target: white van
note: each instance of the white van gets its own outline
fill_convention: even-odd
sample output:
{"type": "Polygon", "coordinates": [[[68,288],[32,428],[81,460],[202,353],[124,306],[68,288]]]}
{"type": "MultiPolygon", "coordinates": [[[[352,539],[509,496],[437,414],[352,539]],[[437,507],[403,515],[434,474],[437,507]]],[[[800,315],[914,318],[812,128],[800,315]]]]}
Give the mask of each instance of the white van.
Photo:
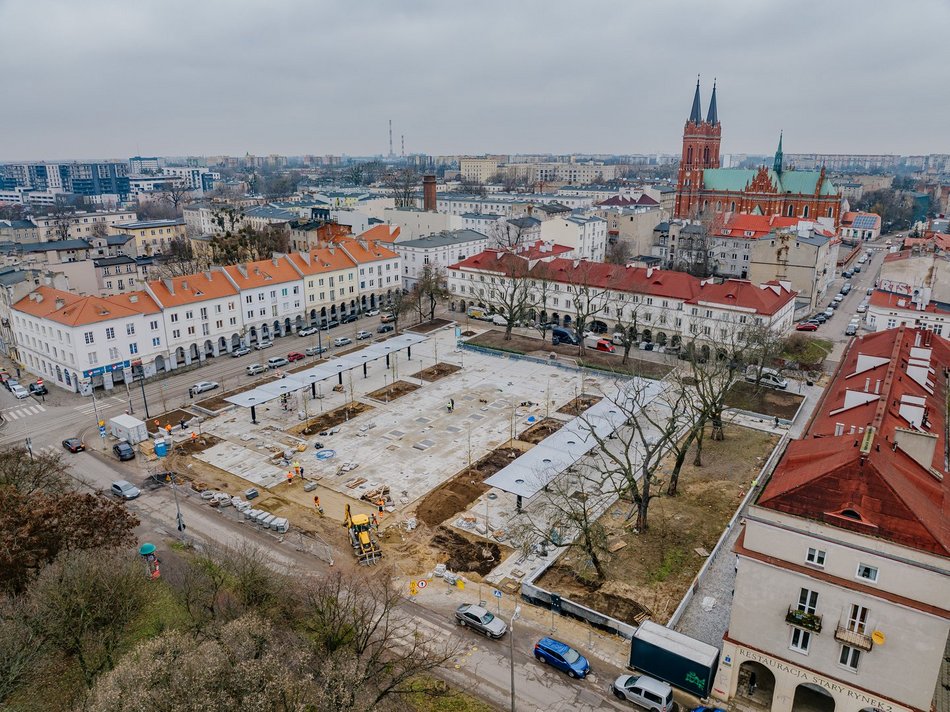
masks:
{"type": "MultiPolygon", "coordinates": [[[[786,389],[788,385],[788,381],[781,377],[780,373],[774,369],[768,368],[763,368],[758,382],[766,386],[779,389],[786,389]]],[[[758,373],[758,367],[754,365],[749,365],[745,374],[745,380],[752,383],[756,382],[758,373]]]]}
{"type": "Polygon", "coordinates": [[[500,314],[493,314],[491,317],[491,321],[494,325],[501,326],[507,326],[508,322],[507,318],[500,314]]]}

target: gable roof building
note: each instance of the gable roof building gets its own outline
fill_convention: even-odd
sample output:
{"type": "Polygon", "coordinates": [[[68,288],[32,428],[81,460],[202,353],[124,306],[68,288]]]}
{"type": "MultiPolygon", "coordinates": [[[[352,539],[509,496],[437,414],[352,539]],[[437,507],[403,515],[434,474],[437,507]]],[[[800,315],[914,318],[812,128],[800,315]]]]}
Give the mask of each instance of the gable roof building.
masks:
{"type": "Polygon", "coordinates": [[[731,664],[720,667],[715,693],[726,700],[741,694],[739,681],[755,671],[759,686],[769,688],[772,710],[797,709],[812,692],[801,685],[808,681],[834,699],[836,709],[930,710],[950,627],[950,465],[947,446],[947,365],[950,361],[950,342],[928,331],[902,327],[853,339],[801,440],[791,442],[747,515],[745,529],[735,546],[738,562],[731,622],[724,640],[723,657],[731,664]]]}

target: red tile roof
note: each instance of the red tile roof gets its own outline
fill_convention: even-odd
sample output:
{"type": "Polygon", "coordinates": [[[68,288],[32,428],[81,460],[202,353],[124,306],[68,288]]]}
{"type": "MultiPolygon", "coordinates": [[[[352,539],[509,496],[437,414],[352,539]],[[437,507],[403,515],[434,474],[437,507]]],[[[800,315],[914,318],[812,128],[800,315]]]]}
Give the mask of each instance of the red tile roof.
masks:
{"type": "Polygon", "coordinates": [[[290,282],[301,278],[286,256],[281,256],[270,259],[224,267],[224,269],[240,290],[263,287],[272,284],[290,282]]]}
{"type": "Polygon", "coordinates": [[[678,299],[691,303],[708,302],[723,306],[751,308],[762,314],[773,314],[795,297],[795,293],[778,284],[758,286],[744,280],[728,280],[722,284],[702,280],[683,272],[617,265],[605,263],[557,258],[544,262],[538,261],[529,267],[529,262],[523,258],[496,250],[487,250],[449,267],[454,270],[474,270],[505,274],[529,273],[532,278],[567,283],[583,283],[596,288],[678,299]]]}
{"type": "Polygon", "coordinates": [[[148,293],[141,291],[106,297],[90,296],[78,296],[71,293],[44,286],[40,286],[12,306],[13,309],[38,318],[43,318],[69,326],[80,326],[142,314],[157,313],[161,310],[148,293]]]}
{"type": "Polygon", "coordinates": [[[354,261],[361,264],[383,260],[395,259],[399,256],[385,244],[375,241],[368,241],[352,238],[342,238],[336,243],[345,250],[354,261]]]}
{"type": "MultiPolygon", "coordinates": [[[[840,219],[840,226],[843,227],[848,228],[852,227],[854,220],[860,216],[868,216],[874,219],[874,225],[871,229],[880,229],[881,225],[881,219],[879,215],[874,213],[861,212],[857,211],[850,211],[843,213],[840,219]]],[[[870,229],[868,228],[860,228],[863,229],[870,229]]]]}
{"type": "Polygon", "coordinates": [[[517,253],[521,256],[528,259],[546,259],[572,252],[571,247],[541,240],[527,242],[518,246],[517,253]]]}
{"type": "Polygon", "coordinates": [[[900,309],[923,313],[931,313],[950,314],[950,310],[934,301],[929,301],[923,310],[918,310],[908,295],[877,289],[872,294],[869,302],[871,306],[887,309],[900,309]]]}
{"type": "Polygon", "coordinates": [[[947,461],[946,412],[947,382],[942,370],[950,361],[950,342],[928,332],[901,327],[853,339],[802,440],[791,442],[757,504],[944,556],[950,556],[950,474],[947,461]],[[862,445],[869,427],[873,429],[873,439],[863,452],[862,445]]]}
{"type": "Polygon", "coordinates": [[[148,283],[149,290],[165,308],[219,298],[238,294],[237,290],[231,283],[223,272],[215,270],[196,274],[171,278],[164,280],[153,280],[148,283]]]}
{"type": "Polygon", "coordinates": [[[377,224],[362,233],[358,236],[359,239],[379,241],[385,243],[392,243],[396,241],[400,234],[401,230],[400,226],[395,226],[388,224],[377,224]]]}
{"type": "Polygon", "coordinates": [[[747,239],[759,239],[769,234],[777,228],[797,227],[800,218],[794,217],[785,217],[777,215],[756,215],[745,213],[729,213],[723,219],[723,224],[719,227],[717,234],[729,237],[743,237],[747,239]],[[749,231],[752,235],[746,235],[749,231]]]}

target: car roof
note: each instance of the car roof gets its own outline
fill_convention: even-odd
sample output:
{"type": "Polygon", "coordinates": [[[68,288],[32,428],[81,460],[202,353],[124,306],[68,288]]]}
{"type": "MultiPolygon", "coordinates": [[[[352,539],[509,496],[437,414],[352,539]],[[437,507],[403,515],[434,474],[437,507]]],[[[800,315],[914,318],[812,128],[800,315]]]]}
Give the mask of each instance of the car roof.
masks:
{"type": "Polygon", "coordinates": [[[488,613],[487,609],[481,606],[473,604],[468,604],[466,611],[475,615],[479,617],[483,617],[485,613],[488,613]]]}
{"type": "Polygon", "coordinates": [[[119,487],[124,489],[128,487],[132,487],[133,485],[129,482],[125,480],[118,480],[113,483],[114,486],[119,486],[119,487]]]}
{"type": "Polygon", "coordinates": [[[672,688],[666,683],[645,675],[639,676],[632,676],[637,678],[636,681],[637,686],[642,689],[650,691],[664,697],[668,694],[672,692],[672,688]]]}
{"type": "Polygon", "coordinates": [[[539,640],[538,644],[556,653],[562,654],[571,649],[567,644],[552,638],[546,637],[539,640]]]}

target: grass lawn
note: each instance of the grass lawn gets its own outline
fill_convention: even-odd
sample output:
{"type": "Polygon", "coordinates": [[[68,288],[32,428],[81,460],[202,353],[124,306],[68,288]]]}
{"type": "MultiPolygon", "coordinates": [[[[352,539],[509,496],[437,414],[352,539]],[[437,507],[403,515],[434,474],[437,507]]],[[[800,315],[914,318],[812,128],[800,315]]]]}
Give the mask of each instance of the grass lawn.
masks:
{"type": "Polygon", "coordinates": [[[454,691],[441,681],[426,677],[422,677],[413,685],[417,690],[410,693],[405,697],[407,709],[413,712],[495,712],[495,708],[464,692],[454,691]],[[446,692],[444,695],[434,695],[426,691],[434,688],[446,692]]]}
{"type": "Polygon", "coordinates": [[[672,497],[665,494],[674,458],[667,457],[658,470],[648,517],[648,529],[641,533],[634,533],[635,518],[627,518],[633,508],[632,502],[620,500],[599,520],[605,527],[608,541],[626,544],[609,556],[606,565],[608,580],[600,586],[592,586],[578,579],[577,572],[593,574],[580,549],[571,550],[541,577],[539,585],[630,624],[643,616],[665,625],[707,556],[715,545],[748,489],[779,439],[761,431],[726,425],[724,441],[711,441],[708,432],[703,447],[703,466],[692,466],[695,448],[689,453],[680,475],[678,494],[672,497]]]}

